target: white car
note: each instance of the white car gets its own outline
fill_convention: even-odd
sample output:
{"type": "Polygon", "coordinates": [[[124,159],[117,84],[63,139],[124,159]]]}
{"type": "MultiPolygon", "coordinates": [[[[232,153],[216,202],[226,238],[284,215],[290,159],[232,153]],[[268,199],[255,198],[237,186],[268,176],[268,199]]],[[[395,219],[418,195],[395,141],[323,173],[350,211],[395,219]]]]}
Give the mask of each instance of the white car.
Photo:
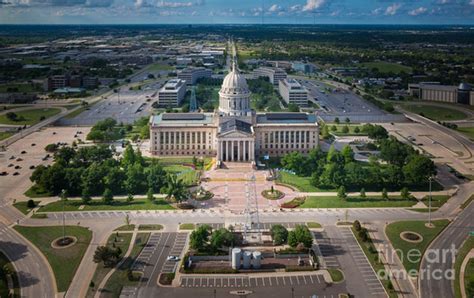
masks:
{"type": "Polygon", "coordinates": [[[176,256],[168,256],[167,259],[169,261],[178,261],[180,258],[176,256]]]}

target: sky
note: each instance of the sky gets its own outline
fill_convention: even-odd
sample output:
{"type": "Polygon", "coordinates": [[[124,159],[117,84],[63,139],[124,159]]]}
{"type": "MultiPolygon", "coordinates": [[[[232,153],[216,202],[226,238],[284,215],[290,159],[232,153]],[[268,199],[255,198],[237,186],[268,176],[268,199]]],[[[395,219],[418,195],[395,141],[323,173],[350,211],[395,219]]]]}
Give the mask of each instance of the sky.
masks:
{"type": "Polygon", "coordinates": [[[474,24],[474,0],[347,0],[0,0],[0,24],[197,24],[201,23],[208,24],[230,23],[235,24],[269,24],[274,23],[297,24],[452,24],[474,24]]]}

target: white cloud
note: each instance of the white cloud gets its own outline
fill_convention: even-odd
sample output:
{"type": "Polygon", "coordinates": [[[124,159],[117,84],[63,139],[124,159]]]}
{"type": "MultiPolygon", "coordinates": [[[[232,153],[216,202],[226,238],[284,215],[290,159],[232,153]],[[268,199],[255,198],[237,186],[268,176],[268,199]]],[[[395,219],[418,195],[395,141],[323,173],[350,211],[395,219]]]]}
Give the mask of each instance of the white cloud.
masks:
{"type": "Polygon", "coordinates": [[[416,16],[421,15],[427,12],[428,10],[428,9],[424,7],[420,7],[415,9],[414,9],[408,12],[408,14],[412,16],[416,16]]]}
{"type": "Polygon", "coordinates": [[[293,12],[301,10],[301,5],[295,4],[297,5],[294,5],[289,8],[291,12],[293,12]]]}
{"type": "Polygon", "coordinates": [[[316,10],[320,8],[325,4],[326,0],[307,0],[307,2],[305,6],[303,7],[303,11],[312,11],[316,10]]]}
{"type": "Polygon", "coordinates": [[[373,15],[380,15],[382,13],[383,9],[384,8],[379,7],[379,8],[374,9],[372,12],[373,15]]]}
{"type": "Polygon", "coordinates": [[[282,7],[276,4],[274,4],[267,10],[270,12],[277,12],[282,10],[282,7]]]}
{"type": "Polygon", "coordinates": [[[156,6],[159,7],[175,8],[184,7],[190,7],[196,4],[192,2],[184,2],[166,1],[159,1],[156,6]]]}
{"type": "Polygon", "coordinates": [[[402,5],[399,3],[395,3],[387,7],[385,11],[385,15],[389,15],[392,16],[396,14],[402,5]]]}
{"type": "Polygon", "coordinates": [[[474,0],[471,0],[470,5],[473,6],[474,6],[474,0]]]}

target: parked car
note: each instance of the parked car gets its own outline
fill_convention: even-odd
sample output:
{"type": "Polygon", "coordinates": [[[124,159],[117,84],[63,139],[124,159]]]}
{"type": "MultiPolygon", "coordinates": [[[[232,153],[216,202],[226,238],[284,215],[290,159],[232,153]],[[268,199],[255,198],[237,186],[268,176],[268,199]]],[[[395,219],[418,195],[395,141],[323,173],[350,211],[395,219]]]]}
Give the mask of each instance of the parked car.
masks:
{"type": "Polygon", "coordinates": [[[180,258],[176,256],[168,256],[167,259],[169,261],[179,261],[180,258]]]}

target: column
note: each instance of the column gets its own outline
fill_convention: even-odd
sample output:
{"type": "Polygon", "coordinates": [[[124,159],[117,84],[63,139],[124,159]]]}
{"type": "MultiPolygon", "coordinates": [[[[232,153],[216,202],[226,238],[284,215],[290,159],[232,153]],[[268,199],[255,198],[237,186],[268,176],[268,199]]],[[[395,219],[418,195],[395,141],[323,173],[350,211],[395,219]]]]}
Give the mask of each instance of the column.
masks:
{"type": "Polygon", "coordinates": [[[231,145],[231,156],[230,160],[233,161],[234,161],[234,141],[230,141],[231,145]]]}
{"type": "Polygon", "coordinates": [[[243,141],[243,159],[244,161],[248,161],[246,154],[247,153],[247,149],[248,141],[243,141]]]}
{"type": "Polygon", "coordinates": [[[239,141],[241,140],[237,141],[237,146],[238,152],[237,161],[241,161],[241,141],[239,141]]]}
{"type": "Polygon", "coordinates": [[[222,160],[225,161],[226,147],[226,143],[227,142],[223,141],[221,143],[222,156],[222,160]]]}

